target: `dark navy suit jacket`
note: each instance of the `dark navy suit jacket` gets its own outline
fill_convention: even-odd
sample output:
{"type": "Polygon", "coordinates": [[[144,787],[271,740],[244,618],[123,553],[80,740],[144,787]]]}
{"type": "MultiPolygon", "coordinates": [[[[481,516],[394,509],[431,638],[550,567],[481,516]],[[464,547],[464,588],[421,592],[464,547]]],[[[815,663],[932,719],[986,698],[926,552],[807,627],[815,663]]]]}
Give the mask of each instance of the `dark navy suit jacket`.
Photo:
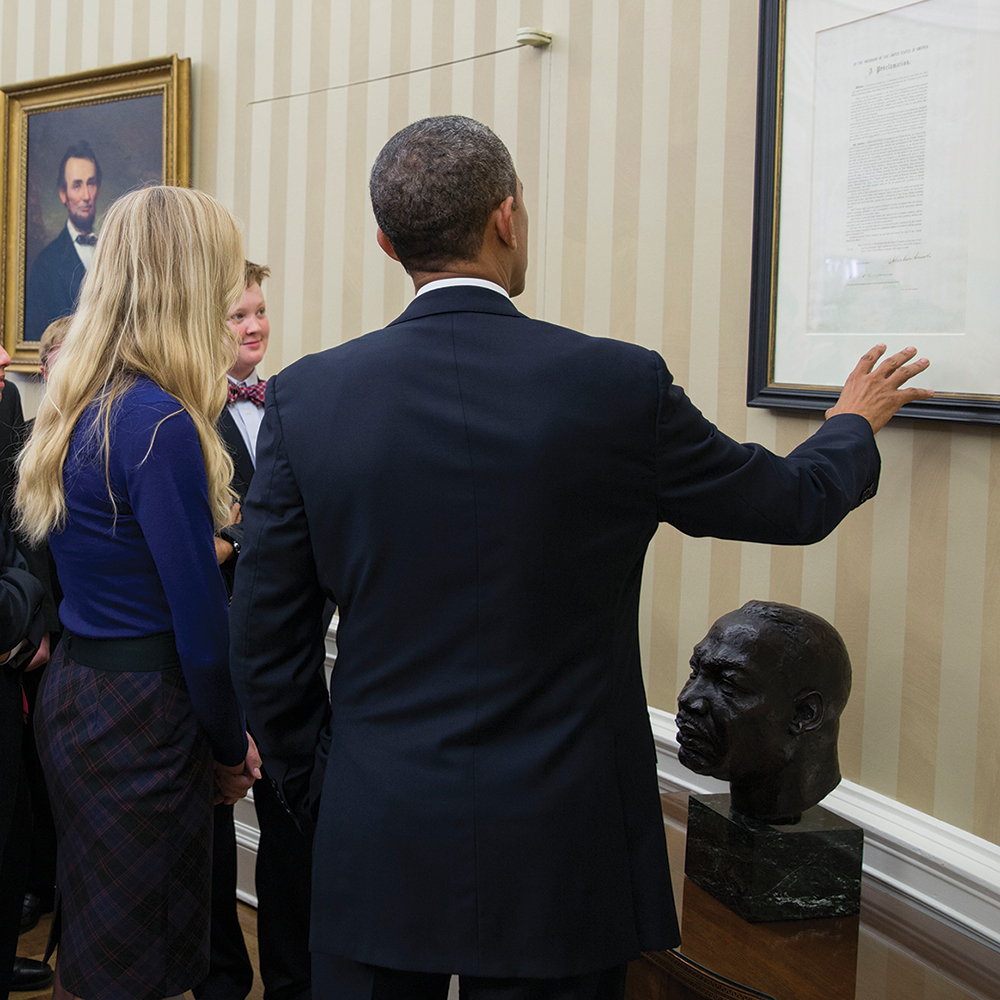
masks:
{"type": "Polygon", "coordinates": [[[58,236],[41,251],[32,266],[26,290],[24,340],[38,342],[47,326],[56,319],[74,313],[80,288],[86,270],[76,251],[68,229],[64,225],[58,236]]]}
{"type": "Polygon", "coordinates": [[[491,976],[558,977],[604,968],[679,942],[664,841],[654,749],[640,667],[637,611],[643,558],[659,522],[668,521],[687,533],[798,545],[820,539],[876,487],[879,459],[870,425],[859,415],[836,416],[786,459],[720,434],[677,388],[658,354],[632,344],[587,336],[526,317],[495,291],[464,287],[428,291],[388,327],[294,364],[269,381],[255,477],[244,508],[245,537],[231,610],[233,674],[270,773],[300,816],[316,815],[311,948],[394,968],[491,976]],[[325,597],[339,605],[338,659],[331,680],[332,716],[325,706],[321,610],[325,597]]]}

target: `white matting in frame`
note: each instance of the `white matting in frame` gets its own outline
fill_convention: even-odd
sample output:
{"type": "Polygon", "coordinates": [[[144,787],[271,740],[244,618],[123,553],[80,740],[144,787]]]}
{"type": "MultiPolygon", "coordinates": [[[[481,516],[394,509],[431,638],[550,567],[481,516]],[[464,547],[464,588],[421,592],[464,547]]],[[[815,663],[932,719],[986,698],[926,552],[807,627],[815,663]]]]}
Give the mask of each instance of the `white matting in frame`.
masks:
{"type": "Polygon", "coordinates": [[[1000,0],[928,0],[902,5],[873,0],[787,0],[785,11],[777,275],[771,339],[773,383],[823,388],[840,386],[862,353],[877,342],[886,342],[890,352],[912,344],[932,360],[932,368],[913,383],[933,386],[937,393],[1000,399],[1000,366],[987,363],[1000,336],[1000,119],[995,106],[1000,89],[1000,0]]]}

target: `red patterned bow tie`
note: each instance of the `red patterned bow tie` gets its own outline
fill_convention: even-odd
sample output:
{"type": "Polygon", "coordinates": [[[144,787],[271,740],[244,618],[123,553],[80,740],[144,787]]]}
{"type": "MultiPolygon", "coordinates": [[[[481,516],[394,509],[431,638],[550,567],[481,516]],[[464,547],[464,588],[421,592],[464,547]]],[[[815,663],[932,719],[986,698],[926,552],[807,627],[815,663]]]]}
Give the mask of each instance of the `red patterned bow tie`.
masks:
{"type": "Polygon", "coordinates": [[[264,407],[266,379],[251,385],[240,385],[230,381],[228,385],[228,396],[227,403],[231,404],[239,400],[249,400],[259,407],[264,407]]]}

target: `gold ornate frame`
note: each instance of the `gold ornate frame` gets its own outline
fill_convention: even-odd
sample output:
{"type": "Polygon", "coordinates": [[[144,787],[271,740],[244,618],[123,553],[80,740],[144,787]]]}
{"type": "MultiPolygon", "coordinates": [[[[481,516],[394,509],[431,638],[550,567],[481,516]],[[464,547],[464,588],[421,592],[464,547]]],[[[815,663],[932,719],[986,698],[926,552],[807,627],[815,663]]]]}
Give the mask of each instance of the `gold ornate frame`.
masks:
{"type": "Polygon", "coordinates": [[[0,318],[4,348],[11,357],[13,371],[38,372],[38,342],[24,340],[24,316],[26,281],[26,243],[28,200],[28,125],[31,115],[158,95],[162,97],[162,182],[170,185],[189,186],[191,170],[191,114],[190,95],[191,61],[172,55],[0,88],[0,110],[4,119],[0,133],[0,270],[0,318]]]}

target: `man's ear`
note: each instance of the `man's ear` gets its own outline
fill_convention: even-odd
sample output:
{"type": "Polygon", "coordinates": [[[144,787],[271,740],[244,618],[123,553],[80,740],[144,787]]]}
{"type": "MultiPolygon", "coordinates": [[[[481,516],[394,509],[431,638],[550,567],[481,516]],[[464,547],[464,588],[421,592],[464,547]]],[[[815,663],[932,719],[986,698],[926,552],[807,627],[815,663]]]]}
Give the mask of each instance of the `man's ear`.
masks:
{"type": "Polygon", "coordinates": [[[788,729],[792,735],[800,735],[805,732],[816,729],[822,724],[824,717],[824,704],[822,695],[816,691],[804,691],[795,698],[794,707],[794,714],[788,729]]]}
{"type": "Polygon", "coordinates": [[[517,248],[517,239],[513,223],[514,197],[509,195],[494,211],[491,220],[495,226],[499,238],[509,249],[513,250],[517,248]]]}
{"type": "Polygon", "coordinates": [[[385,253],[393,260],[400,261],[390,242],[383,232],[380,227],[377,227],[376,237],[378,244],[385,253]]]}

